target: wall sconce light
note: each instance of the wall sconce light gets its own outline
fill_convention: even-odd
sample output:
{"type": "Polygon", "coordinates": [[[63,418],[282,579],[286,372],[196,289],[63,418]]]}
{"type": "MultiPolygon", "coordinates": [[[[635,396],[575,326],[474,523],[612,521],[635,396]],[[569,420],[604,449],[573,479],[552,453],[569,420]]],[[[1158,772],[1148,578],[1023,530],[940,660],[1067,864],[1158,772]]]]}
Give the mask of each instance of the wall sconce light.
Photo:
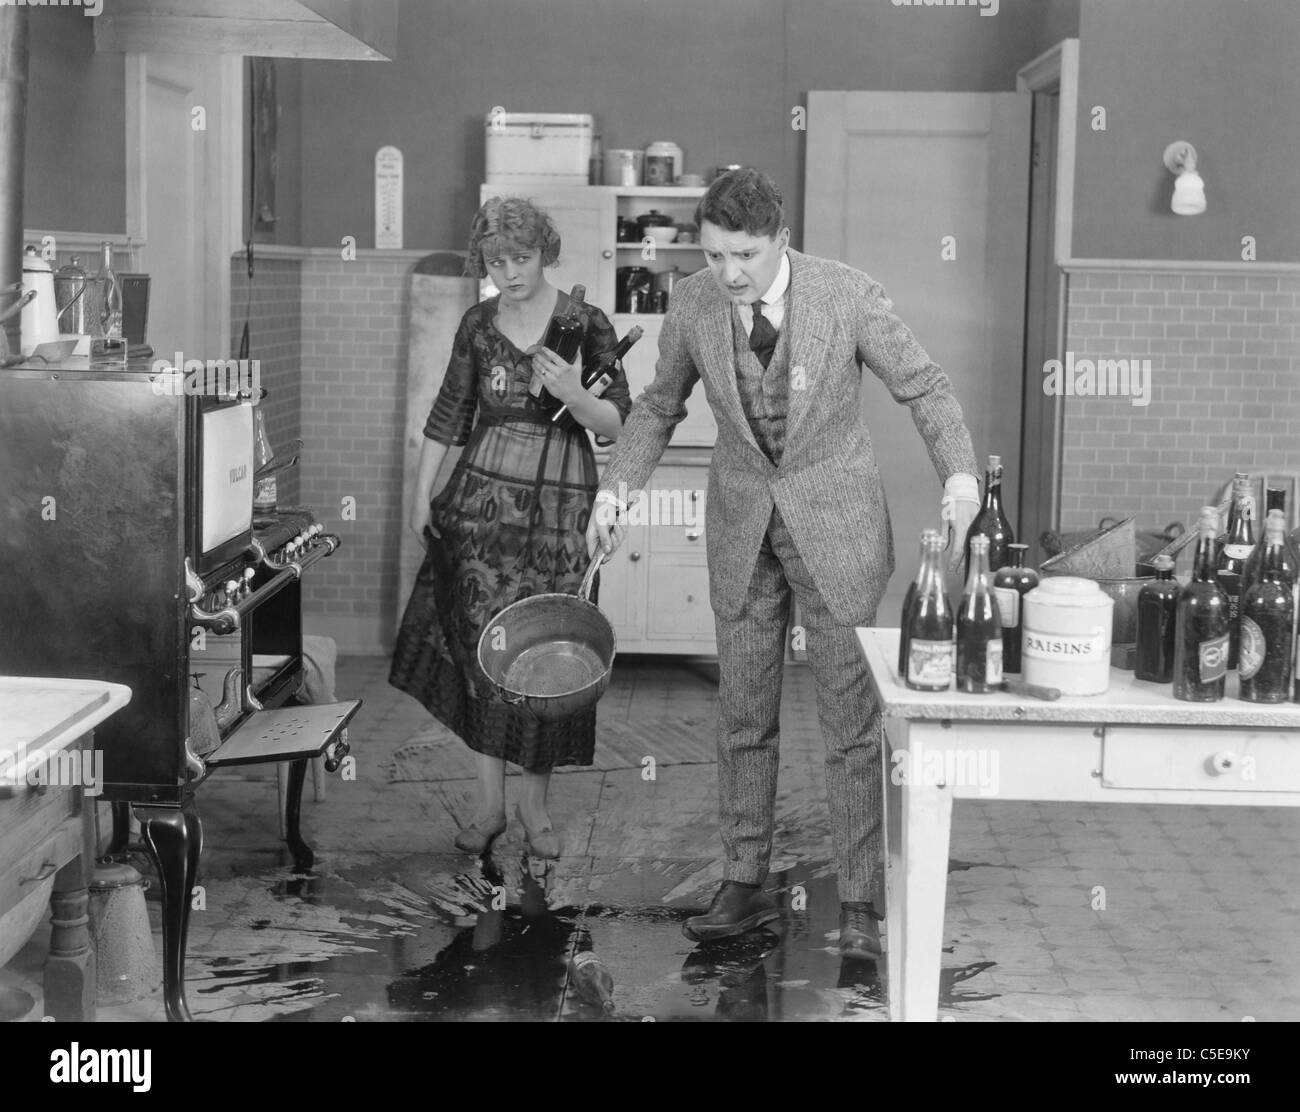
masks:
{"type": "Polygon", "coordinates": [[[1181,215],[1195,215],[1203,213],[1207,207],[1203,178],[1196,172],[1197,156],[1194,146],[1185,141],[1174,141],[1166,149],[1162,158],[1168,170],[1177,174],[1171,202],[1172,212],[1181,215]]]}

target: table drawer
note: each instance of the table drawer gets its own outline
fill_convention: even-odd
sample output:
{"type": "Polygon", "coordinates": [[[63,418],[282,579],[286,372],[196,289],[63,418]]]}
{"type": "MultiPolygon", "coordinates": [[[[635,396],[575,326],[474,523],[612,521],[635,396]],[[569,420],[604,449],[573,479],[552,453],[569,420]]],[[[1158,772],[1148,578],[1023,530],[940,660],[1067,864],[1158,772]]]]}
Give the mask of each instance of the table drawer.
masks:
{"type": "Polygon", "coordinates": [[[1176,728],[1106,726],[1102,740],[1101,782],[1104,788],[1135,788],[1262,792],[1300,792],[1300,731],[1279,730],[1250,730],[1180,726],[1176,728]]]}

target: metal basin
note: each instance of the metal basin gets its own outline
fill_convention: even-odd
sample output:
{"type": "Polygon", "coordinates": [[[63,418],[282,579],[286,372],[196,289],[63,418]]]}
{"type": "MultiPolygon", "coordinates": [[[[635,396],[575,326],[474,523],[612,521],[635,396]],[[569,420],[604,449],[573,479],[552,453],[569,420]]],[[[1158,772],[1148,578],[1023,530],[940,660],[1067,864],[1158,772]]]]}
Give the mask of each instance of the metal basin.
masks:
{"type": "Polygon", "coordinates": [[[603,556],[599,552],[589,568],[578,595],[547,593],[523,599],[502,610],[483,630],[478,647],[479,666],[505,702],[527,708],[538,720],[554,722],[594,706],[608,686],[616,647],[614,629],[599,607],[587,600],[590,587],[603,556]]]}

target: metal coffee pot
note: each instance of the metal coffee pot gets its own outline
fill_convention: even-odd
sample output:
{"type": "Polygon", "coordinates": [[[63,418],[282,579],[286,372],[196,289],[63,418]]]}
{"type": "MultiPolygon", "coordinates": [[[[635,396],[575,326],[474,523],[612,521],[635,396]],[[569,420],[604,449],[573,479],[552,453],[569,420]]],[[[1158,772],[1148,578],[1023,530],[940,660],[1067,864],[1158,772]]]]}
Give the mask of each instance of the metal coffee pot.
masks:
{"type": "Polygon", "coordinates": [[[74,255],[70,263],[60,268],[54,275],[54,291],[57,310],[57,323],[59,332],[64,335],[88,335],[92,333],[91,312],[90,278],[81,266],[79,257],[74,255]]]}

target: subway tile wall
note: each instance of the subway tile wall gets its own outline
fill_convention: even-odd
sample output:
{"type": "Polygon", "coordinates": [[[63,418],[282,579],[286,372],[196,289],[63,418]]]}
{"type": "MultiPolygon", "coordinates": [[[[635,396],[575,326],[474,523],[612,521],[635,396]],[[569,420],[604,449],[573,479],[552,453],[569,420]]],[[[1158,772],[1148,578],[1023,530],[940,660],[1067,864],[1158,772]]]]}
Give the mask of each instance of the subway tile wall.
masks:
{"type": "Polygon", "coordinates": [[[1076,359],[1150,359],[1150,400],[1147,406],[1133,405],[1131,397],[1065,397],[1064,406],[1061,531],[1087,530],[1106,516],[1136,515],[1138,529],[1161,529],[1172,521],[1190,522],[1237,470],[1300,471],[1300,276],[1260,276],[1127,270],[1076,272],[1070,275],[1066,349],[1076,359]]]}
{"type": "MultiPolygon", "coordinates": [[[[302,388],[301,341],[302,333],[301,260],[277,258],[255,259],[251,299],[246,261],[242,254],[231,261],[231,358],[238,355],[244,323],[247,319],[250,337],[249,358],[258,360],[261,383],[268,393],[265,402],[268,434],[276,453],[287,451],[301,435],[302,388]]],[[[280,506],[299,505],[302,489],[298,468],[277,475],[277,495],[280,506]]]]}
{"type": "Polygon", "coordinates": [[[304,582],[304,623],[310,631],[334,637],[343,652],[391,651],[399,603],[397,547],[401,528],[403,446],[410,260],[365,258],[350,261],[313,255],[302,262],[302,432],[305,442],[302,465],[302,499],[329,531],[339,533],[344,544],[332,558],[318,563],[304,582]]]}

